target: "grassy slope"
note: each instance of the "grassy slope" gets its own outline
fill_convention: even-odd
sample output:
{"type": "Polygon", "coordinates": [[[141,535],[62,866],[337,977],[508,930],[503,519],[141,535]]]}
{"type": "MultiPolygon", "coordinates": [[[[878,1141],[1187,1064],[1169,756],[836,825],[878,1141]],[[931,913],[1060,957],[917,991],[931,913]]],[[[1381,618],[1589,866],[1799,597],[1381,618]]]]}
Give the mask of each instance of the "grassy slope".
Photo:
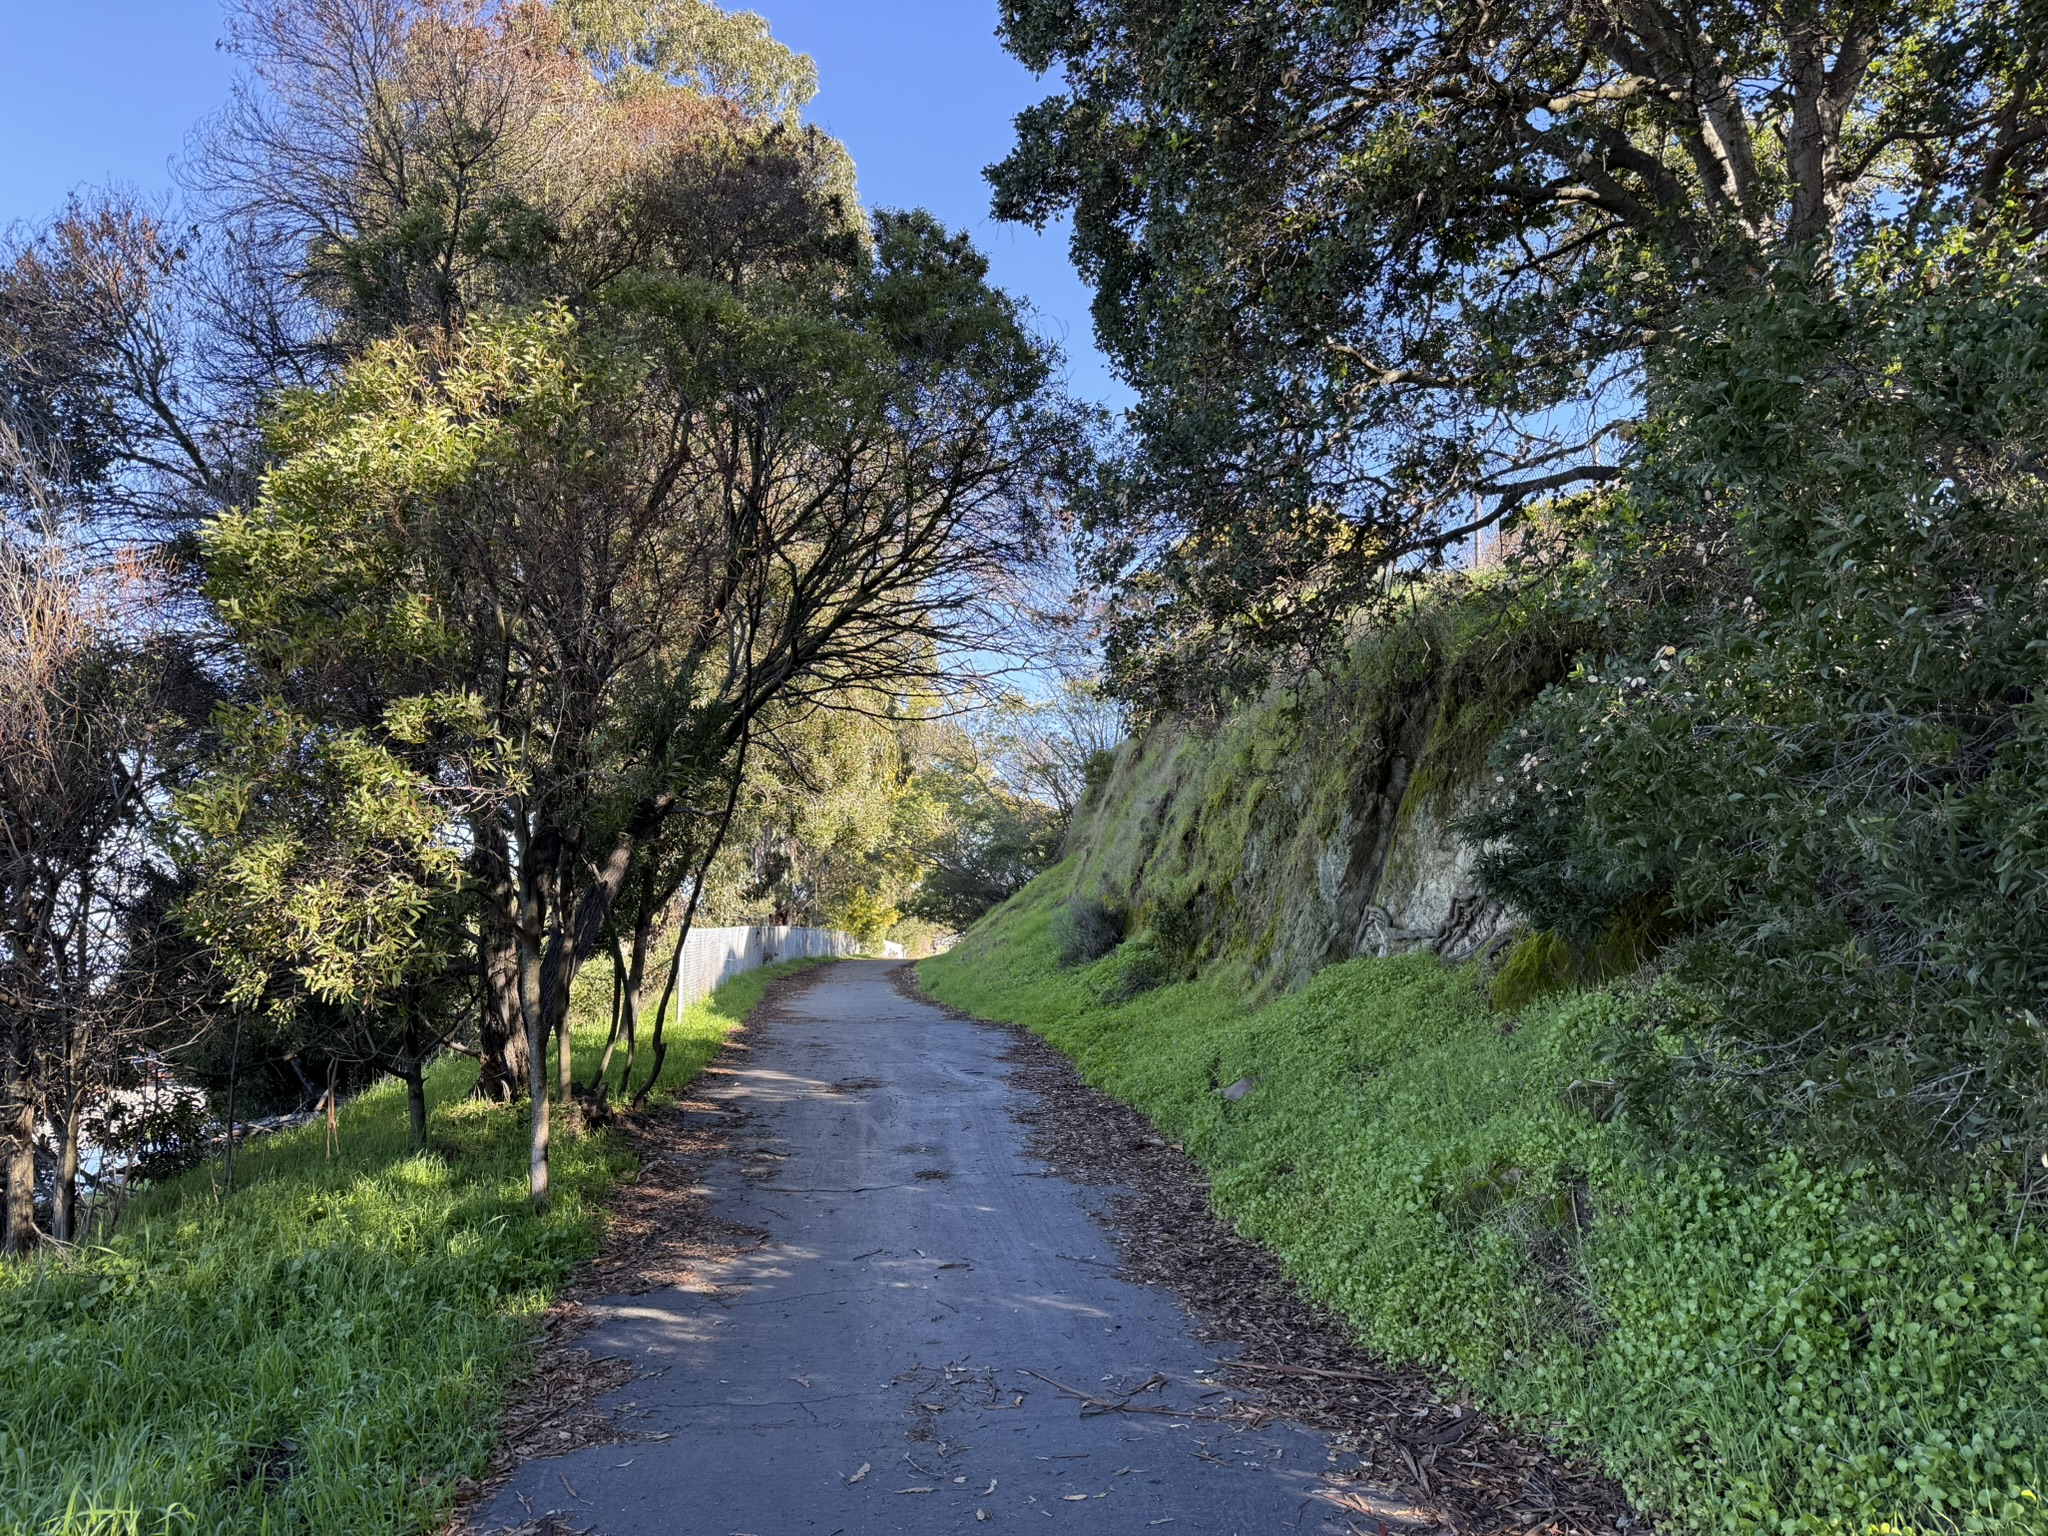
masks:
{"type": "MultiPolygon", "coordinates": [[[[0,1532],[60,1536],[166,1533],[392,1533],[429,1530],[447,1513],[457,1481],[483,1466],[504,1384],[535,1318],[599,1233],[598,1197],[632,1161],[624,1141],[611,1133],[554,1141],[555,1207],[537,1218],[524,1198],[526,1110],[506,1111],[469,1099],[475,1064],[449,1058],[430,1073],[430,1151],[409,1148],[403,1085],[388,1081],[343,1108],[338,1160],[326,1162],[324,1127],[310,1126],[244,1148],[233,1198],[220,1203],[207,1167],[136,1202],[113,1243],[58,1267],[0,1266],[0,1532]]],[[[670,1093],[696,1076],[777,975],[818,962],[800,961],[740,976],[671,1024],[663,1087],[670,1093]]],[[[584,1073],[593,1072],[604,1031],[585,999],[574,1041],[584,1073]]]]}
{"type": "Polygon", "coordinates": [[[1566,1106],[1570,1084],[1600,1077],[1595,1044],[1627,997],[1594,993],[1505,1020],[1487,1006],[1473,976],[1421,956],[1335,965],[1295,994],[1258,1009],[1210,980],[1160,988],[1118,1008],[1094,1000],[1118,962],[1061,972],[1048,922],[1074,875],[1072,864],[1050,873],[921,972],[934,994],[969,1013],[1030,1026],[1070,1055],[1094,1084],[1139,1107],[1211,1170],[1217,1210],[1276,1251],[1310,1290],[1345,1313],[1371,1348],[1451,1372],[1496,1406],[1593,1448],[1642,1502],[1698,1532],[2044,1530],[2033,1490],[2048,1471],[2048,1245],[1993,1192],[1877,1207],[1850,1181],[1783,1164],[1747,1181],[1707,1165],[1652,1166],[1622,1128],[1566,1106]],[[1259,1086],[1234,1106],[1213,1090],[1250,1075],[1259,1086]]]}

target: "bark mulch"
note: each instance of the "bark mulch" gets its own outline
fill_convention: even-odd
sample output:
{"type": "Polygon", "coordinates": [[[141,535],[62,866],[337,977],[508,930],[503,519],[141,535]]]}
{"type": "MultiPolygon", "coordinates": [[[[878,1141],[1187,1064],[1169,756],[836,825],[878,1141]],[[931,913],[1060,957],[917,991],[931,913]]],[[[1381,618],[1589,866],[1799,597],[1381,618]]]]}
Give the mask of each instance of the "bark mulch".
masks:
{"type": "MultiPolygon", "coordinates": [[[[1469,1536],[1648,1536],[1650,1529],[1610,1480],[1539,1436],[1515,1430],[1475,1410],[1464,1395],[1442,1396],[1418,1369],[1393,1365],[1361,1350],[1343,1319],[1299,1291],[1273,1253],[1237,1235],[1209,1209],[1207,1181],[1198,1165],[1134,1109],[1085,1085],[1071,1062],[1039,1037],[1012,1025],[1008,1029],[1014,1082],[1027,1093],[1017,1118],[1029,1127],[1031,1151],[1064,1177],[1106,1190],[1105,1219],[1127,1278],[1172,1293],[1190,1318],[1192,1336],[1232,1354],[1217,1376],[1232,1392],[1235,1412],[1255,1422],[1284,1420],[1327,1434],[1346,1462],[1326,1476],[1329,1499],[1352,1516],[1359,1532],[1434,1526],[1469,1536]]],[[[936,1007],[907,964],[893,973],[900,991],[936,1007]]]]}
{"type": "MultiPolygon", "coordinates": [[[[521,1465],[597,1445],[620,1445],[668,1438],[635,1429],[632,1407],[605,1409],[598,1401],[640,1377],[636,1366],[622,1359],[593,1356],[577,1343],[594,1321],[588,1305],[603,1297],[641,1294],[672,1287],[714,1294],[717,1288],[704,1279],[705,1267],[760,1246],[767,1234],[714,1217],[697,1172],[732,1144],[746,1124],[746,1114],[728,1101],[705,1096],[748,1050],[743,1030],[735,1034],[685,1097],[658,1111],[612,1113],[608,1123],[628,1138],[638,1157],[639,1169],[616,1184],[605,1204],[605,1229],[598,1254],[579,1271],[528,1343],[535,1351],[501,1414],[502,1435],[482,1478],[462,1483],[457,1507],[442,1536],[481,1536],[481,1514],[521,1465]]],[[[773,981],[748,1023],[772,1020],[794,995],[815,982],[823,968],[812,968],[773,981]]],[[[584,1536],[556,1513],[540,1513],[520,1525],[492,1530],[488,1536],[584,1536]]]]}

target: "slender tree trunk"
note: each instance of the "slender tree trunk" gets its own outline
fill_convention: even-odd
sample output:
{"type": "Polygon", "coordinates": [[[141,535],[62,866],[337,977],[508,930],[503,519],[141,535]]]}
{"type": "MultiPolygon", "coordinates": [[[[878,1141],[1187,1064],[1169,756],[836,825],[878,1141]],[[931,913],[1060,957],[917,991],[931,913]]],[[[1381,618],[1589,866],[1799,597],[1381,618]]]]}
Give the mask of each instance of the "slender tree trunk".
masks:
{"type": "Polygon", "coordinates": [[[427,1107],[422,1056],[418,1041],[417,1023],[409,1016],[406,1030],[404,1078],[407,1088],[410,1143],[415,1148],[424,1148],[427,1143],[427,1107]]]}
{"type": "Polygon", "coordinates": [[[476,1094],[495,1103],[510,1104],[528,1091],[529,1033],[519,1000],[519,949],[514,916],[515,890],[505,831],[495,818],[483,818],[476,826],[477,848],[474,860],[484,892],[479,918],[478,951],[480,1066],[476,1094]]]}
{"type": "Polygon", "coordinates": [[[79,1237],[78,1204],[78,1186],[83,1115],[83,1094],[75,1089],[70,1096],[61,1122],[61,1145],[52,1205],[52,1235],[58,1242],[75,1243],[79,1237]]]}
{"type": "Polygon", "coordinates": [[[14,1256],[27,1254],[42,1236],[35,1222],[35,1184],[34,1147],[37,1113],[28,1066],[25,1022],[17,1019],[6,1048],[4,1094],[0,1094],[0,1139],[4,1139],[6,1194],[4,1232],[0,1232],[0,1252],[14,1256]]]}
{"type": "Polygon", "coordinates": [[[541,956],[538,937],[523,931],[519,934],[518,969],[519,999],[527,1031],[529,1084],[531,1106],[530,1155],[530,1196],[536,1208],[545,1209],[550,1202],[549,1149],[550,1131],[546,1068],[547,1024],[541,1004],[541,956]]]}
{"type": "Polygon", "coordinates": [[[86,1089],[86,1062],[76,1014],[66,1011],[65,1072],[62,1114],[56,1118],[60,1144],[51,1205],[51,1234],[56,1241],[67,1244],[77,1240],[77,1192],[83,1112],[86,1089]]]}
{"type": "Polygon", "coordinates": [[[51,1229],[54,1240],[68,1244],[78,1239],[78,1184],[83,1113],[89,1075],[87,1031],[90,1027],[90,957],[88,945],[92,929],[93,885],[89,875],[80,879],[78,918],[74,920],[71,944],[61,947],[58,953],[72,957],[69,991],[75,1005],[63,1010],[64,1083],[61,1115],[55,1117],[60,1146],[51,1203],[51,1229]]]}
{"type": "Polygon", "coordinates": [[[675,993],[681,964],[692,925],[696,903],[696,892],[694,888],[686,908],[671,956],[662,993],[654,1013],[650,1044],[650,1071],[647,1080],[632,1098],[631,1103],[636,1109],[644,1106],[660,1078],[666,1056],[665,1024],[669,1005],[675,993]]]}
{"type": "Polygon", "coordinates": [[[331,1165],[338,1155],[339,1138],[338,1119],[338,1058],[330,1056],[328,1065],[327,1088],[325,1099],[326,1129],[326,1160],[331,1165]]]}
{"type": "Polygon", "coordinates": [[[630,1082],[645,973],[657,906],[651,878],[644,882],[639,909],[636,914],[630,959],[621,941],[615,939],[613,949],[615,986],[614,1026],[599,1070],[595,1093],[600,1106],[608,1101],[610,1090],[610,1070],[617,1041],[623,1034],[627,1047],[621,1093],[630,1082]]]}
{"type": "Polygon", "coordinates": [[[733,766],[723,813],[698,862],[682,917],[661,1000],[654,1015],[649,1077],[630,1102],[636,1110],[644,1105],[658,1084],[665,1063],[666,1045],[664,1033],[667,1011],[676,988],[681,962],[710,867],[728,834],[742,786],[750,736],[742,734],[733,766]]]}
{"type": "Polygon", "coordinates": [[[574,1105],[573,1052],[569,1009],[565,1006],[557,1010],[555,1029],[557,1060],[557,1091],[559,1102],[566,1112],[574,1105]]]}
{"type": "Polygon", "coordinates": [[[237,1137],[237,1122],[236,1117],[239,1062],[239,1050],[242,1038],[243,1020],[241,1013],[237,1010],[235,1031],[231,1045],[227,1107],[227,1118],[223,1181],[226,1194],[233,1193],[237,1137]]]}
{"type": "Polygon", "coordinates": [[[624,1022],[627,1009],[627,966],[621,941],[615,938],[613,945],[613,984],[608,1035],[592,1088],[593,1099],[601,1108],[609,1098],[610,1072],[617,1046],[624,1032],[624,1022]]]}

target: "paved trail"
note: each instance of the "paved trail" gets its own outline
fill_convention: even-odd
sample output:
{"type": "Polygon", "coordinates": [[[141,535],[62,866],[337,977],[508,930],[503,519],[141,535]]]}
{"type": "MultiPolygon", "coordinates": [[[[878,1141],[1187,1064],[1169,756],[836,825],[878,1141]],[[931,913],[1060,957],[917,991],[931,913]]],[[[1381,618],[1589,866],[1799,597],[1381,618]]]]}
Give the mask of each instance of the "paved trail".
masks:
{"type": "Polygon", "coordinates": [[[959,1020],[898,994],[883,962],[841,962],[793,998],[704,1093],[747,1112],[733,1146],[705,1174],[718,1216],[766,1231],[768,1242],[707,1272],[706,1287],[613,1298],[590,1309],[602,1319],[584,1343],[595,1354],[629,1357],[650,1373],[615,1395],[644,1414],[637,1426],[670,1439],[594,1448],[524,1466],[488,1512],[487,1530],[554,1509],[569,1526],[615,1536],[860,1536],[995,1531],[1237,1536],[1356,1530],[1314,1494],[1327,1454],[1322,1439],[1295,1428],[1114,1412],[1088,1415],[1040,1377],[1103,1394],[1167,1377],[1136,1402],[1203,1412],[1221,1402],[1197,1379],[1216,1358],[1187,1337],[1170,1297],[1117,1278],[1110,1244],[1089,1213],[1100,1197],[1053,1175],[1026,1153],[1000,1030],[959,1020]]]}

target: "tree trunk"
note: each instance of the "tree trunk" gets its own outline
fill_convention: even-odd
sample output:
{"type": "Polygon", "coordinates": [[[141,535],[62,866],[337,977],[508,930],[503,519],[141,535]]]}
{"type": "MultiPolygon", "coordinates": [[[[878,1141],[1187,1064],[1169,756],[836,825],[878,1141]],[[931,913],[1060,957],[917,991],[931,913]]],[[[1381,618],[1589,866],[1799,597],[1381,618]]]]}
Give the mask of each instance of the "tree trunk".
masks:
{"type": "Polygon", "coordinates": [[[664,1030],[668,1006],[674,994],[686,942],[691,930],[711,863],[723,845],[730,828],[742,786],[751,736],[743,733],[732,768],[724,810],[698,861],[683,914],[662,997],[655,1014],[651,1044],[651,1070],[646,1082],[630,1101],[635,1109],[642,1107],[658,1085],[665,1061],[666,1045],[664,1030]]]}
{"type": "Polygon", "coordinates": [[[610,1070],[617,1041],[622,1035],[627,1045],[621,1092],[630,1084],[643,988],[657,905],[651,881],[643,881],[642,900],[635,922],[630,959],[620,941],[614,940],[615,1008],[614,1028],[599,1069],[595,1095],[600,1106],[609,1100],[610,1070]]]}
{"type": "Polygon", "coordinates": [[[0,1232],[0,1252],[14,1256],[25,1255],[42,1237],[35,1220],[35,1182],[34,1147],[37,1115],[28,1068],[24,1028],[19,1022],[8,1045],[5,1069],[4,1093],[0,1101],[0,1140],[4,1140],[6,1191],[4,1232],[0,1232]]]}
{"type": "Polygon", "coordinates": [[[547,1020],[541,1004],[541,955],[537,936],[522,932],[519,937],[518,967],[519,999],[527,1032],[529,1091],[531,1102],[530,1161],[530,1198],[537,1209],[545,1209],[550,1202],[549,1151],[550,1129],[546,1069],[547,1020]]]}
{"type": "Polygon", "coordinates": [[[416,1024],[409,1019],[406,1032],[404,1078],[407,1088],[410,1143],[417,1150],[427,1145],[427,1106],[423,1068],[416,1024]]]}
{"type": "Polygon", "coordinates": [[[236,1116],[239,1057],[243,1020],[238,1010],[230,1057],[227,1108],[226,1143],[224,1157],[224,1184],[227,1193],[231,1194],[233,1190],[237,1132],[236,1116]]]}
{"type": "Polygon", "coordinates": [[[512,876],[503,828],[492,819],[477,826],[478,849],[475,859],[485,891],[480,913],[478,940],[478,973],[480,1004],[480,1068],[476,1094],[494,1103],[509,1104],[528,1091],[528,1031],[519,1000],[519,951],[515,924],[511,914],[512,876]]]}
{"type": "Polygon", "coordinates": [[[608,1035],[591,1091],[595,1103],[602,1107],[609,1097],[611,1067],[618,1044],[624,1032],[627,1007],[628,968],[621,942],[615,938],[612,951],[613,983],[608,1035]]]}
{"type": "MultiPolygon", "coordinates": [[[[560,1104],[567,1110],[574,1105],[573,1051],[569,1009],[564,1006],[556,1011],[557,1092],[560,1104]]],[[[567,1000],[565,983],[564,1005],[567,1000]]]]}
{"type": "Polygon", "coordinates": [[[60,1152],[52,1204],[52,1235],[58,1242],[73,1243],[79,1239],[78,1202],[78,1186],[83,1115],[83,1094],[74,1093],[62,1119],[60,1152]]]}
{"type": "Polygon", "coordinates": [[[338,1119],[338,1073],[339,1061],[337,1057],[330,1057],[328,1065],[328,1084],[325,1096],[326,1137],[326,1157],[331,1165],[338,1155],[339,1140],[338,1119]]]}

